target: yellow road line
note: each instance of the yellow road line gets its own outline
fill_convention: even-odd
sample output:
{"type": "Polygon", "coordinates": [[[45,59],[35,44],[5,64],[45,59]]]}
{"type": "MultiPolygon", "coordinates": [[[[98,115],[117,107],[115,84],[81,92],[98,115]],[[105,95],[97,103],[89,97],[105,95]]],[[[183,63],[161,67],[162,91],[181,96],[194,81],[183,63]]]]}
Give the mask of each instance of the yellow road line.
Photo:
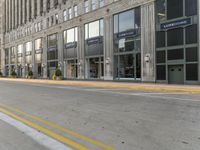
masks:
{"type": "Polygon", "coordinates": [[[114,148],[101,142],[88,137],[75,132],[71,130],[65,128],[52,122],[46,121],[33,115],[27,113],[20,110],[4,104],[0,103],[0,107],[1,106],[12,111],[14,111],[23,115],[30,118],[42,123],[49,126],[50,127],[52,127],[59,130],[63,132],[71,135],[77,138],[90,143],[99,147],[105,150],[115,150],[114,148]]]}
{"type": "Polygon", "coordinates": [[[38,125],[30,121],[20,117],[17,115],[9,111],[2,108],[0,108],[0,112],[1,112],[21,122],[41,132],[61,142],[69,146],[78,150],[88,150],[90,149],[86,147],[69,139],[66,138],[45,128],[38,125]]]}

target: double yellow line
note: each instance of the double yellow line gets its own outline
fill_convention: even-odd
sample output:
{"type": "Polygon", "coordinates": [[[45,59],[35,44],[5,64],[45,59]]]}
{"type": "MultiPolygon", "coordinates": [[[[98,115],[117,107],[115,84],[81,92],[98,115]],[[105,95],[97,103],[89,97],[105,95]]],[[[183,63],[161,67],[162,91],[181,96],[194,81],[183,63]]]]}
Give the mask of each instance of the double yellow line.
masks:
{"type": "Polygon", "coordinates": [[[114,148],[105,144],[101,142],[88,137],[80,134],[68,129],[61,126],[52,122],[47,121],[33,115],[27,113],[20,110],[4,104],[0,103],[0,112],[1,112],[23,123],[45,134],[73,148],[77,150],[90,150],[89,148],[83,145],[73,141],[69,139],[43,127],[38,125],[37,124],[30,121],[21,117],[16,114],[17,113],[34,120],[39,122],[47,126],[54,128],[63,132],[76,138],[94,145],[102,149],[103,150],[115,150],[114,148]]]}

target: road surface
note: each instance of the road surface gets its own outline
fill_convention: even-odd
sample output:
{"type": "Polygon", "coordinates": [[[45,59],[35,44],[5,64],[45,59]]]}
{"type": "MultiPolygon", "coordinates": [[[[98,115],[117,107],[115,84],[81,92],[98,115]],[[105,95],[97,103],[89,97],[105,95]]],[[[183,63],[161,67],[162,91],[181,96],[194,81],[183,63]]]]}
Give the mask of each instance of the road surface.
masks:
{"type": "Polygon", "coordinates": [[[160,93],[140,91],[135,91],[120,89],[109,89],[85,87],[78,87],[55,85],[22,83],[18,82],[0,81],[0,149],[5,150],[45,150],[49,149],[56,150],[62,149],[71,150],[77,149],[86,150],[160,150],[200,150],[200,95],[183,93],[160,93]]]}

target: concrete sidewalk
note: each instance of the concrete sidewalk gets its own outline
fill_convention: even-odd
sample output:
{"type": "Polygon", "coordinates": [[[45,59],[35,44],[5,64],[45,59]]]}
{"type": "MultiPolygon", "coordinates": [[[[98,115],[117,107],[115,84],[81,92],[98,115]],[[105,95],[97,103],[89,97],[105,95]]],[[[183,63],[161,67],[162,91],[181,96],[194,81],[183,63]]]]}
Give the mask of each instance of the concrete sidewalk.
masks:
{"type": "Polygon", "coordinates": [[[191,93],[200,94],[200,86],[196,85],[173,85],[161,84],[143,83],[134,83],[116,82],[97,81],[77,81],[67,80],[57,81],[51,80],[33,79],[18,79],[4,78],[0,78],[0,81],[5,81],[22,82],[26,83],[43,84],[57,85],[72,86],[90,87],[101,88],[109,88],[118,89],[137,90],[147,91],[166,92],[178,92],[191,93]]]}

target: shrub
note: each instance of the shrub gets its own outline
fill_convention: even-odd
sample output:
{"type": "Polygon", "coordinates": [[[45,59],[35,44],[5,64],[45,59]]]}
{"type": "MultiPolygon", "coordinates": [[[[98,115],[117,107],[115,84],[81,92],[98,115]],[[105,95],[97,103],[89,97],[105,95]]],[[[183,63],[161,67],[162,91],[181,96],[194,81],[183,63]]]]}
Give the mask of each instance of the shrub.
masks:
{"type": "Polygon", "coordinates": [[[61,70],[57,68],[55,72],[55,76],[58,77],[62,76],[62,71],[61,70]]]}
{"type": "Polygon", "coordinates": [[[32,77],[33,76],[33,72],[31,71],[29,71],[28,74],[28,76],[32,77]]]}
{"type": "Polygon", "coordinates": [[[15,71],[13,70],[11,73],[12,78],[13,77],[16,77],[17,75],[15,71]]]}

